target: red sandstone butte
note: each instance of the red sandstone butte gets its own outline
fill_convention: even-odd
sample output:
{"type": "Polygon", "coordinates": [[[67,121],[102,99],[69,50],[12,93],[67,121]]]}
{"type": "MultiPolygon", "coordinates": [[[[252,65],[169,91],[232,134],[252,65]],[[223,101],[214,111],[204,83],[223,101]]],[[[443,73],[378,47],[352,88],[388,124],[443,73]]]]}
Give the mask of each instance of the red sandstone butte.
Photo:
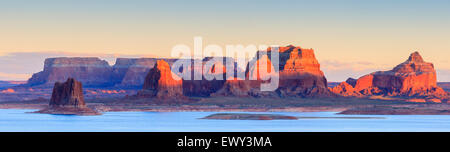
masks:
{"type": "Polygon", "coordinates": [[[331,91],[337,94],[339,94],[343,96],[349,97],[350,96],[362,96],[360,95],[362,94],[357,91],[356,90],[353,86],[346,82],[343,82],[331,89],[331,91]]]}
{"type": "Polygon", "coordinates": [[[182,82],[181,78],[174,79],[173,75],[174,76],[177,77],[172,72],[168,63],[163,60],[158,60],[154,67],[150,70],[145,79],[145,81],[143,86],[143,90],[138,93],[138,96],[149,97],[154,97],[160,99],[180,99],[184,98],[183,93],[183,89],[182,82]]]}
{"type": "Polygon", "coordinates": [[[312,49],[303,49],[303,48],[290,45],[286,47],[279,47],[279,71],[279,88],[274,91],[260,91],[260,84],[265,82],[259,79],[269,76],[269,75],[259,75],[259,70],[265,70],[267,74],[274,70],[273,65],[270,59],[270,54],[271,48],[268,48],[266,54],[259,58],[256,55],[253,61],[257,64],[248,65],[246,71],[246,80],[241,80],[235,79],[231,80],[227,80],[223,88],[218,91],[216,95],[231,95],[244,96],[244,95],[256,97],[287,97],[292,96],[309,97],[329,96],[333,94],[328,90],[327,81],[323,73],[320,69],[320,65],[316,58],[312,49]],[[259,63],[268,63],[267,66],[259,63]],[[257,65],[263,65],[261,67],[257,65]],[[253,78],[254,80],[248,79],[253,78]]]}
{"type": "Polygon", "coordinates": [[[54,85],[52,96],[50,100],[49,107],[39,111],[35,112],[36,113],[58,114],[77,115],[98,115],[101,114],[87,107],[84,98],[83,94],[82,83],[77,81],[72,78],[68,78],[66,82],[63,83],[57,82],[54,85]]]}
{"type": "Polygon", "coordinates": [[[316,96],[330,96],[332,93],[328,89],[327,85],[327,81],[323,73],[320,69],[320,65],[315,56],[313,49],[306,49],[290,45],[286,47],[279,47],[280,55],[280,86],[277,91],[280,92],[280,96],[299,96],[303,97],[316,96]]]}
{"type": "MultiPolygon", "coordinates": [[[[349,95],[353,96],[357,96],[359,93],[365,96],[377,95],[390,96],[405,97],[411,99],[418,98],[425,99],[430,102],[441,102],[441,100],[448,100],[448,94],[441,88],[437,86],[436,72],[433,63],[425,62],[418,52],[413,52],[406,61],[398,65],[391,70],[387,71],[379,71],[360,77],[352,86],[353,88],[347,85],[345,90],[340,89],[341,86],[337,86],[331,90],[337,94],[345,96],[349,95]],[[355,90],[357,93],[353,93],[355,90]]],[[[411,101],[419,101],[417,100],[408,100],[411,101]]]]}
{"type": "Polygon", "coordinates": [[[54,86],[51,99],[49,105],[52,106],[66,106],[81,107],[85,107],[86,105],[84,99],[82,86],[81,82],[79,82],[72,78],[68,78],[66,82],[62,83],[58,82],[55,83],[54,86]]]}

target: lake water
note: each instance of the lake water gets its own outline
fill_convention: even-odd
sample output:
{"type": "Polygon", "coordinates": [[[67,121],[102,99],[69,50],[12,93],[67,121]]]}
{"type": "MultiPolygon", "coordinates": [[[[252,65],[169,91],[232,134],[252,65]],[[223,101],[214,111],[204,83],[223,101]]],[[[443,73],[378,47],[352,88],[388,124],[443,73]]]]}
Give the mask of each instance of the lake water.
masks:
{"type": "MultiPolygon", "coordinates": [[[[198,119],[218,112],[107,112],[99,116],[77,116],[25,113],[37,110],[33,110],[0,109],[0,132],[13,132],[17,131],[24,132],[207,132],[211,131],[254,132],[369,132],[376,131],[398,132],[423,131],[427,132],[442,131],[450,131],[450,116],[442,115],[370,115],[369,117],[383,117],[385,119],[336,119],[332,118],[320,119],[279,120],[214,120],[198,119]]],[[[338,115],[334,112],[256,112],[259,114],[278,114],[302,117],[368,117],[367,115],[338,115]]],[[[241,112],[244,113],[256,113],[254,112],[241,112]]]]}

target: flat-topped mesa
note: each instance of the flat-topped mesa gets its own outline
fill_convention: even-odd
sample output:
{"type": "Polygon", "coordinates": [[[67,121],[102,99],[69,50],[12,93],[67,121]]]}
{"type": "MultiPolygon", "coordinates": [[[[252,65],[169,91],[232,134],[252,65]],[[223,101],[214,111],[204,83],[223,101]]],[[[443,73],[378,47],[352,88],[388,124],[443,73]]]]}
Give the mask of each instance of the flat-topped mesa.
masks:
{"type": "MultiPolygon", "coordinates": [[[[425,62],[418,52],[413,52],[406,61],[398,65],[391,70],[387,71],[379,71],[360,77],[356,82],[354,86],[355,90],[363,95],[368,96],[374,95],[393,96],[412,98],[424,98],[430,101],[437,102],[436,98],[444,101],[448,100],[448,94],[441,88],[437,86],[436,72],[432,63],[425,62]]],[[[350,94],[347,92],[334,92],[340,94],[350,94]]]]}
{"type": "Polygon", "coordinates": [[[84,99],[82,86],[81,82],[79,82],[72,78],[68,78],[66,82],[62,83],[57,81],[54,85],[54,86],[51,99],[49,105],[53,107],[60,107],[58,106],[67,107],[85,107],[86,105],[84,99]]]}
{"type": "MultiPolygon", "coordinates": [[[[283,47],[279,47],[280,65],[280,71],[284,71],[286,72],[290,71],[299,72],[306,72],[319,75],[323,75],[323,73],[320,69],[320,65],[318,61],[315,56],[314,51],[313,49],[305,49],[297,46],[289,45],[290,46],[283,47]]],[[[268,52],[272,51],[272,47],[267,49],[268,52]]]]}
{"type": "Polygon", "coordinates": [[[327,86],[327,81],[323,73],[320,69],[320,65],[315,56],[313,49],[304,49],[300,47],[296,47],[291,45],[286,47],[279,47],[280,55],[280,86],[278,90],[281,96],[300,96],[304,97],[313,96],[330,96],[331,94],[327,86]]]}
{"type": "Polygon", "coordinates": [[[26,85],[31,86],[36,86],[41,85],[50,87],[56,82],[60,81],[64,81],[70,77],[74,78],[85,84],[85,86],[109,86],[114,84],[110,81],[111,73],[112,69],[106,61],[95,57],[61,57],[57,58],[49,58],[45,60],[44,67],[43,71],[34,74],[28,81],[26,85]]]}
{"type": "Polygon", "coordinates": [[[154,97],[160,99],[182,99],[184,98],[183,93],[183,89],[182,82],[181,78],[177,79],[179,78],[174,79],[173,76],[177,76],[172,73],[172,72],[170,67],[168,63],[163,60],[158,60],[154,67],[150,70],[145,79],[145,81],[143,86],[143,90],[138,93],[138,96],[149,97],[154,97]]]}

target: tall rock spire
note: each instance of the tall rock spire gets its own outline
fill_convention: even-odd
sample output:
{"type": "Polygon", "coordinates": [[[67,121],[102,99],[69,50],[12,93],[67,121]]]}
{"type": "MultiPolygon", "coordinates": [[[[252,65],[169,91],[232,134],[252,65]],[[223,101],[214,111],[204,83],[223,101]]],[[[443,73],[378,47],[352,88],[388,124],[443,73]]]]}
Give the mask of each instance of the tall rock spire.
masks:
{"type": "Polygon", "coordinates": [[[168,63],[163,60],[158,60],[154,67],[149,72],[145,79],[143,89],[140,93],[140,95],[159,98],[160,99],[170,99],[181,98],[185,97],[183,95],[182,80],[177,80],[173,78],[173,76],[172,72],[168,63]]]}
{"type": "Polygon", "coordinates": [[[86,105],[84,99],[83,93],[82,86],[81,82],[79,82],[72,78],[68,78],[66,82],[62,83],[58,82],[55,83],[53,90],[51,99],[49,105],[52,106],[62,106],[81,107],[85,107],[86,105]]]}

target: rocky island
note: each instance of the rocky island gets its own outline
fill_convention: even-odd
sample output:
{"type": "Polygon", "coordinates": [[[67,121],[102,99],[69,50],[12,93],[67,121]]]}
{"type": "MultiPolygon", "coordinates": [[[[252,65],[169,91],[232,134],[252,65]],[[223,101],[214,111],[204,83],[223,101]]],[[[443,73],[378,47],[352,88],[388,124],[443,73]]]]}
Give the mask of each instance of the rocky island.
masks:
{"type": "Polygon", "coordinates": [[[36,113],[56,114],[73,115],[99,115],[101,114],[87,107],[85,103],[82,88],[82,84],[74,79],[69,77],[65,83],[56,82],[53,89],[52,97],[49,104],[49,107],[39,111],[35,112],[36,113]]]}
{"type": "Polygon", "coordinates": [[[217,113],[219,114],[215,114],[207,116],[201,119],[210,119],[229,120],[296,120],[299,118],[292,116],[279,115],[271,114],[254,114],[236,113],[217,113]]]}

